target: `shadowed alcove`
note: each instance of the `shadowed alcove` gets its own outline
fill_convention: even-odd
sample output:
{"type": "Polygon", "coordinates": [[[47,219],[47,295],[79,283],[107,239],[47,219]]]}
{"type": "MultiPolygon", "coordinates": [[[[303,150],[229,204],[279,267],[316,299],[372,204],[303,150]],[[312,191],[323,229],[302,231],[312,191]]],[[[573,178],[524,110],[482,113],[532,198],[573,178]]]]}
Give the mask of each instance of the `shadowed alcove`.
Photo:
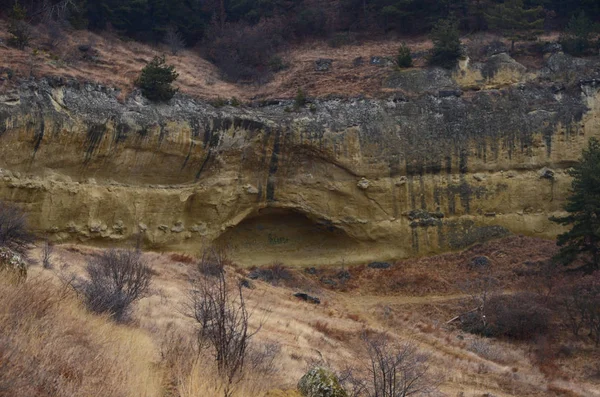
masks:
{"type": "Polygon", "coordinates": [[[245,218],[242,222],[228,230],[216,240],[216,244],[227,248],[228,254],[235,262],[244,265],[264,265],[279,261],[287,265],[328,265],[341,264],[347,256],[357,249],[357,244],[341,229],[322,219],[313,219],[302,213],[293,209],[265,208],[245,218]]]}

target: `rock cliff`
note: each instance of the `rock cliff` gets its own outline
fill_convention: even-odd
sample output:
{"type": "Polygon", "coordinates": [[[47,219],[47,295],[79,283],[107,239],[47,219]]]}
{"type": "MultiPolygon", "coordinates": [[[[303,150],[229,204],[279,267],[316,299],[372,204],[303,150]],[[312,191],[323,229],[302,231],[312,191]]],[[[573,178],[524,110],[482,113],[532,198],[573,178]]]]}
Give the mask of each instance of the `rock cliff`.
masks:
{"type": "Polygon", "coordinates": [[[310,105],[296,110],[291,100],[274,100],[241,107],[220,107],[179,95],[167,105],[152,105],[135,93],[123,102],[111,87],[56,78],[22,82],[18,89],[0,95],[0,198],[25,207],[34,228],[58,241],[87,241],[104,245],[131,242],[139,232],[148,248],[198,252],[206,243],[226,244],[233,259],[245,264],[265,264],[277,259],[289,264],[329,264],[384,260],[462,248],[477,242],[514,232],[551,238],[561,230],[547,218],[560,210],[571,182],[565,171],[576,161],[590,136],[600,136],[600,62],[596,59],[576,59],[557,53],[548,55],[541,70],[529,70],[504,54],[494,55],[485,64],[462,63],[454,73],[438,69],[418,69],[392,72],[383,84],[380,98],[315,98],[310,105]]]}

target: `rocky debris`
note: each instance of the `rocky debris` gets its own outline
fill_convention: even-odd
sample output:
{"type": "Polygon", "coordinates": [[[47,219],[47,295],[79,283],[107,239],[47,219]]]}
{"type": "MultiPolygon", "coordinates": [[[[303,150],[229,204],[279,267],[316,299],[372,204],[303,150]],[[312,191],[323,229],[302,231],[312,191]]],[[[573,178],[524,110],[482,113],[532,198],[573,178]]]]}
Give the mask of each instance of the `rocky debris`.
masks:
{"type": "Polygon", "coordinates": [[[295,297],[306,302],[313,304],[317,304],[317,305],[321,303],[320,299],[316,297],[311,296],[306,293],[304,293],[298,292],[300,293],[295,293],[294,296],[295,297]]]}
{"type": "Polygon", "coordinates": [[[502,53],[506,53],[509,51],[509,47],[504,43],[503,42],[498,40],[494,40],[484,48],[485,54],[486,56],[491,57],[489,56],[497,55],[502,53]]]}
{"type": "Polygon", "coordinates": [[[357,187],[362,190],[366,190],[368,189],[370,185],[370,181],[365,178],[363,178],[357,183],[357,187]]]}
{"type": "Polygon", "coordinates": [[[283,266],[274,265],[266,268],[257,268],[249,272],[247,278],[254,280],[261,280],[266,282],[271,283],[277,282],[281,280],[291,280],[293,277],[291,273],[283,266]]]}
{"type": "Polygon", "coordinates": [[[352,277],[350,272],[346,270],[342,270],[336,274],[336,278],[342,281],[343,282],[345,282],[351,279],[352,277]]]}
{"type": "Polygon", "coordinates": [[[315,71],[321,72],[325,72],[329,71],[332,67],[333,61],[332,59],[328,59],[322,58],[315,61],[315,68],[314,66],[315,71]]]}
{"type": "Polygon", "coordinates": [[[448,90],[440,90],[438,94],[438,97],[443,98],[455,97],[459,98],[463,95],[463,91],[459,89],[452,89],[448,90]]]}
{"type": "Polygon", "coordinates": [[[368,267],[372,269],[387,269],[391,267],[391,264],[387,262],[372,262],[368,264],[368,267]]]}
{"type": "Polygon", "coordinates": [[[307,372],[300,380],[298,384],[298,389],[303,397],[347,397],[346,391],[342,388],[336,375],[331,371],[322,367],[314,367],[307,372]]]}
{"type": "Polygon", "coordinates": [[[148,230],[148,226],[144,223],[139,223],[138,226],[139,231],[142,232],[142,233],[147,231],[148,230]]]}
{"type": "Polygon", "coordinates": [[[330,278],[324,277],[323,276],[320,280],[320,282],[326,285],[333,287],[337,286],[337,282],[330,278]]]}
{"type": "Polygon", "coordinates": [[[125,232],[126,228],[123,221],[118,219],[112,227],[113,231],[118,234],[122,234],[125,232]]]}
{"type": "Polygon", "coordinates": [[[469,270],[480,270],[488,267],[491,266],[491,261],[488,257],[484,256],[477,256],[472,259],[467,266],[469,270]]]}
{"type": "Polygon", "coordinates": [[[414,228],[415,227],[424,227],[441,226],[444,215],[441,211],[429,212],[425,210],[411,210],[407,215],[408,219],[411,221],[410,226],[414,228]]]}
{"type": "Polygon", "coordinates": [[[406,176],[402,176],[396,180],[395,185],[397,187],[405,185],[408,181],[408,178],[406,176]]]}
{"type": "Polygon", "coordinates": [[[9,272],[16,275],[19,280],[24,280],[27,276],[27,265],[23,257],[19,254],[6,247],[0,247],[0,272],[9,272]]]}
{"type": "Polygon", "coordinates": [[[543,179],[554,180],[555,176],[555,172],[552,170],[546,167],[544,167],[539,173],[540,178],[543,179]]]}
{"type": "Polygon", "coordinates": [[[259,189],[249,184],[247,185],[245,185],[244,188],[247,193],[251,195],[255,195],[259,194],[259,189]]]}
{"type": "Polygon", "coordinates": [[[171,229],[172,232],[175,233],[181,233],[186,230],[182,221],[178,221],[171,229]]]}
{"type": "Polygon", "coordinates": [[[166,225],[163,224],[158,226],[158,230],[159,230],[166,233],[167,232],[169,231],[169,227],[170,226],[166,225]]]}
{"type": "Polygon", "coordinates": [[[430,94],[437,95],[440,90],[458,90],[460,86],[452,79],[450,71],[440,68],[430,68],[426,69],[415,69],[396,71],[389,76],[384,83],[385,88],[399,89],[415,94],[430,94]]]}
{"type": "Polygon", "coordinates": [[[543,46],[542,51],[544,54],[553,53],[558,53],[562,51],[563,51],[562,45],[561,44],[556,42],[551,42],[553,43],[548,43],[543,46]]]}
{"type": "Polygon", "coordinates": [[[521,76],[525,74],[527,70],[525,66],[519,63],[506,53],[502,53],[491,56],[487,62],[482,66],[481,71],[483,77],[489,80],[493,79],[495,75],[501,71],[508,71],[515,76],[515,79],[519,80],[521,76]]]}
{"type": "Polygon", "coordinates": [[[388,57],[376,56],[371,56],[370,60],[370,64],[374,66],[382,67],[387,66],[393,66],[394,64],[393,60],[388,57]]]}
{"type": "Polygon", "coordinates": [[[473,177],[476,181],[481,182],[485,180],[487,175],[479,173],[478,174],[474,174],[473,177]]]}

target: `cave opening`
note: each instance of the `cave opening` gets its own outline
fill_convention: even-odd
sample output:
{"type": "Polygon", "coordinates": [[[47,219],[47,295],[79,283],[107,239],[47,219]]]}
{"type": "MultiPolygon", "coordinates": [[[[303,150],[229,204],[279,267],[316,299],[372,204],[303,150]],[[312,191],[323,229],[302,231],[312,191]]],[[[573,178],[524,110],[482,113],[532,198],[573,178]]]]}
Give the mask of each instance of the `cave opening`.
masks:
{"type": "Polygon", "coordinates": [[[231,228],[218,238],[216,244],[226,248],[229,256],[236,263],[247,266],[255,265],[259,266],[280,262],[285,265],[304,266],[322,266],[343,264],[358,246],[355,241],[342,230],[324,219],[314,219],[301,212],[292,209],[270,208],[265,208],[249,216],[236,226],[231,228]]]}

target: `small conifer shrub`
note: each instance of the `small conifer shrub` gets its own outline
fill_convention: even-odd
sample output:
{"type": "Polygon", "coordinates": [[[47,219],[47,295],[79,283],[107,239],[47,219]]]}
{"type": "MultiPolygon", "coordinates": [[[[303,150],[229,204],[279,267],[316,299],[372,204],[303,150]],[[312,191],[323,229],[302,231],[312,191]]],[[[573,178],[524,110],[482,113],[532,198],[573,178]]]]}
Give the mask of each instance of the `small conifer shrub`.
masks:
{"type": "Polygon", "coordinates": [[[409,47],[404,43],[403,43],[399,50],[397,58],[397,63],[398,67],[403,68],[408,68],[413,66],[411,51],[409,47]]]}
{"type": "Polygon", "coordinates": [[[150,100],[156,102],[165,102],[170,100],[179,90],[173,87],[172,83],[178,78],[179,74],[175,70],[175,66],[166,64],[165,56],[161,57],[155,56],[153,60],[144,67],[135,83],[142,91],[143,95],[150,100]]]}

